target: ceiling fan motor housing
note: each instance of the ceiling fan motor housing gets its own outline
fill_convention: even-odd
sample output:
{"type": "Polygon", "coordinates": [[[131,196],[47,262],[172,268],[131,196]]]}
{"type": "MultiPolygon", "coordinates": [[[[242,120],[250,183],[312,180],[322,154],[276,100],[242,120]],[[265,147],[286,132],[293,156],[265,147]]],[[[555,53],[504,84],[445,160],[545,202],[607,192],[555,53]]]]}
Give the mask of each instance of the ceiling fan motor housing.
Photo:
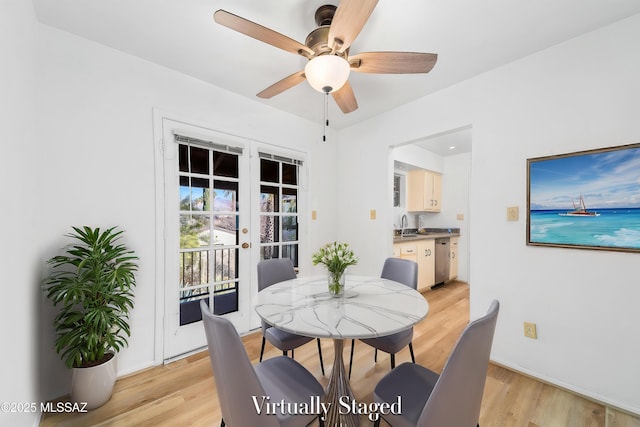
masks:
{"type": "Polygon", "coordinates": [[[318,26],[330,26],[334,16],[337,7],[333,5],[328,4],[319,7],[315,13],[315,21],[318,26]]]}
{"type": "MultiPolygon", "coordinates": [[[[334,46],[330,46],[328,42],[328,38],[332,21],[337,7],[333,5],[325,5],[317,8],[315,15],[315,20],[318,28],[310,32],[305,41],[305,45],[315,52],[315,56],[331,53],[334,46]]],[[[348,50],[348,49],[341,53],[336,53],[337,55],[346,59],[348,50]]]]}

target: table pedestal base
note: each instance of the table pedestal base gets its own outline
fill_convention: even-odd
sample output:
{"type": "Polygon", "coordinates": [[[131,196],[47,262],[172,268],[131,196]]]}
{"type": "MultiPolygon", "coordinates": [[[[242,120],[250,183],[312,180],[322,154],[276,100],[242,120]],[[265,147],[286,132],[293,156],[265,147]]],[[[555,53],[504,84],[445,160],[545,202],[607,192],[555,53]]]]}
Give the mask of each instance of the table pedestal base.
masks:
{"type": "Polygon", "coordinates": [[[334,362],[326,393],[325,402],[330,403],[330,407],[325,422],[326,427],[359,427],[359,416],[350,412],[345,407],[340,405],[341,400],[349,406],[354,399],[353,393],[350,386],[348,377],[346,375],[343,359],[344,339],[334,339],[334,362]]]}

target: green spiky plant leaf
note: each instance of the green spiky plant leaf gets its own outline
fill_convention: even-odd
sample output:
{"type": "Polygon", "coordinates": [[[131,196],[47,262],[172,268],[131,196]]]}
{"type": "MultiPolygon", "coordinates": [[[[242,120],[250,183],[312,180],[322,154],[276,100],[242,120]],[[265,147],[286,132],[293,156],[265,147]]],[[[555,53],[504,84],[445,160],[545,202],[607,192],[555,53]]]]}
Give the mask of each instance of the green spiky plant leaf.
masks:
{"type": "Polygon", "coordinates": [[[89,366],[100,362],[110,350],[116,352],[128,344],[127,338],[130,337],[129,314],[134,305],[135,275],[138,257],[120,241],[123,231],[113,227],[103,231],[85,226],[81,228],[72,226],[74,233],[66,234],[74,240],[73,244],[66,249],[64,254],[53,257],[48,262],[52,265],[53,271],[43,284],[46,295],[60,311],[54,319],[54,325],[56,332],[55,349],[69,368],[89,366]]]}

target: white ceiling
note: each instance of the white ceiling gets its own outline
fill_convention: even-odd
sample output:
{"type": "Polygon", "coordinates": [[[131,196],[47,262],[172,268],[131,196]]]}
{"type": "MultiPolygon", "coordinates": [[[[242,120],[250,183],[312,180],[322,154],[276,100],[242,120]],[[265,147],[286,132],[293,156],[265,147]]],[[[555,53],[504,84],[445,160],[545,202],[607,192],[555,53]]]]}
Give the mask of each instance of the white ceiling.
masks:
{"type": "MultiPolygon", "coordinates": [[[[38,19],[47,24],[167,67],[255,100],[313,121],[322,121],[324,96],[303,83],[271,99],[258,99],[255,94],[278,80],[303,68],[306,60],[223,27],[214,22],[212,16],[217,9],[223,9],[268,27],[303,43],[308,33],[315,28],[314,13],[318,6],[328,3],[337,4],[336,0],[38,0],[33,0],[38,19]]],[[[380,75],[352,73],[350,80],[360,108],[346,116],[330,101],[331,125],[341,129],[456,83],[592,30],[640,12],[640,0],[545,0],[525,1],[503,0],[381,0],[351,48],[351,53],[371,51],[414,51],[438,53],[438,62],[428,75],[380,75]]]]}

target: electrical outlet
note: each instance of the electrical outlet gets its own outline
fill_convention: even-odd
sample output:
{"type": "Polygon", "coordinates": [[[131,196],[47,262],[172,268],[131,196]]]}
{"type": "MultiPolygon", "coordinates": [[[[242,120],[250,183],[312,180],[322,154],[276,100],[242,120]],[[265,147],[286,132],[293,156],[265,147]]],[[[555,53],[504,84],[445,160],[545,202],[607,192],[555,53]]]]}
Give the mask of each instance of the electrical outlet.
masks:
{"type": "Polygon", "coordinates": [[[524,336],[533,339],[537,339],[537,331],[536,324],[534,323],[528,322],[524,322],[524,336]]]}

